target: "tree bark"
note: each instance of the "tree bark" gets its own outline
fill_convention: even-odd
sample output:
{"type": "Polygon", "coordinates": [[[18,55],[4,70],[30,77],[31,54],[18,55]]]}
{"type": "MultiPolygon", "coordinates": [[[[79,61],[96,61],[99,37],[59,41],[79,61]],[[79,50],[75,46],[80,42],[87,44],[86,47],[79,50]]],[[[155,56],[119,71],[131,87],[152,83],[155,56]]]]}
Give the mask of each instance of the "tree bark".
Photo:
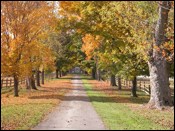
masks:
{"type": "Polygon", "coordinates": [[[92,78],[95,79],[96,68],[94,68],[96,67],[92,68],[92,78]]]}
{"type": "Polygon", "coordinates": [[[26,80],[26,89],[31,89],[31,82],[30,77],[27,77],[26,80]]]}
{"type": "Polygon", "coordinates": [[[132,81],[131,94],[131,96],[136,97],[137,97],[136,91],[137,89],[137,82],[136,75],[132,81]]]}
{"type": "Polygon", "coordinates": [[[40,71],[38,69],[36,72],[36,76],[37,86],[40,86],[40,71]]]}
{"type": "Polygon", "coordinates": [[[60,79],[62,76],[62,71],[60,69],[60,79]]]}
{"type": "Polygon", "coordinates": [[[32,89],[38,90],[37,89],[35,84],[35,80],[34,75],[33,73],[30,79],[31,79],[31,85],[32,89]]]}
{"type": "Polygon", "coordinates": [[[42,70],[42,84],[44,84],[44,70],[42,70]]]}
{"type": "Polygon", "coordinates": [[[116,86],[116,82],[115,75],[111,75],[110,84],[110,86],[116,86]]]}
{"type": "Polygon", "coordinates": [[[62,71],[62,76],[65,76],[66,74],[66,72],[64,71],[62,71]]]}
{"type": "Polygon", "coordinates": [[[14,75],[14,96],[16,97],[20,96],[18,94],[18,88],[19,80],[17,75],[14,75]]]}
{"type": "MultiPolygon", "coordinates": [[[[149,102],[149,105],[153,107],[160,108],[163,106],[170,105],[172,105],[171,94],[169,86],[169,80],[168,75],[167,64],[166,59],[162,56],[161,51],[156,50],[158,49],[153,48],[150,60],[148,61],[150,76],[151,95],[149,102]]],[[[155,46],[159,47],[164,43],[165,39],[165,34],[168,22],[168,14],[170,7],[171,9],[170,2],[168,1],[161,1],[162,5],[160,6],[159,7],[159,18],[157,22],[155,33],[155,43],[152,45],[155,46]]]]}
{"type": "Polygon", "coordinates": [[[62,76],[64,76],[64,71],[62,71],[62,76]]]}
{"type": "Polygon", "coordinates": [[[122,78],[118,77],[118,90],[121,90],[121,79],[122,78]]]}
{"type": "Polygon", "coordinates": [[[58,78],[58,71],[60,70],[56,69],[56,78],[58,78]]]}
{"type": "Polygon", "coordinates": [[[97,69],[97,80],[100,81],[101,80],[100,71],[101,70],[97,69]]]}

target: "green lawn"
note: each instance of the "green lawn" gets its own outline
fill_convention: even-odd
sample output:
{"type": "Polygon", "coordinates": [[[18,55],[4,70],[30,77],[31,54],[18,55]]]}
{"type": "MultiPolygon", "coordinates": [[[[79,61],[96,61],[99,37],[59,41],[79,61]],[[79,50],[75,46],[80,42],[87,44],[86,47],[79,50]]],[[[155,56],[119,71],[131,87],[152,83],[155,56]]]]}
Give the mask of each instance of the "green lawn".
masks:
{"type": "MultiPolygon", "coordinates": [[[[108,129],[117,130],[159,130],[170,129],[173,127],[166,127],[159,124],[154,120],[158,115],[161,115],[161,112],[155,113],[155,117],[152,111],[152,118],[147,118],[142,115],[136,111],[131,110],[130,108],[123,103],[115,101],[114,101],[106,94],[100,91],[95,91],[91,90],[93,89],[91,84],[88,84],[88,80],[85,79],[83,80],[84,86],[91,101],[98,114],[99,114],[103,121],[105,125],[108,129]]],[[[166,118],[168,119],[172,119],[172,117],[170,118],[166,118]]],[[[166,117],[166,114],[165,116],[162,117],[166,117]]]]}
{"type": "MultiPolygon", "coordinates": [[[[29,103],[31,104],[27,104],[13,105],[5,106],[1,107],[1,125],[5,126],[7,130],[7,127],[9,127],[9,129],[13,129],[13,126],[17,127],[16,130],[27,130],[34,125],[35,125],[40,122],[46,112],[47,112],[55,105],[51,104],[44,104],[38,103],[40,104],[33,103],[29,103]],[[6,124],[8,125],[5,125],[6,124]]],[[[0,128],[3,129],[3,127],[0,128]]]]}

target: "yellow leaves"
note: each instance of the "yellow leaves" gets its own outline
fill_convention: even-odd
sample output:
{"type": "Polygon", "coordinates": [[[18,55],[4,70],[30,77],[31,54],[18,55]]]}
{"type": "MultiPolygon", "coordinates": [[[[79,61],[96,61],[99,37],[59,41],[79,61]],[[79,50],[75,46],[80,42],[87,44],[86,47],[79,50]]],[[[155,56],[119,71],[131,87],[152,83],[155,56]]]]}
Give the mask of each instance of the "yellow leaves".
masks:
{"type": "Polygon", "coordinates": [[[101,39],[103,39],[101,37],[97,35],[98,36],[93,36],[90,34],[86,34],[85,37],[82,38],[84,44],[82,46],[82,51],[84,51],[87,56],[88,60],[89,59],[93,56],[93,53],[95,50],[96,49],[99,47],[101,39]]]}
{"type": "Polygon", "coordinates": [[[165,60],[172,61],[173,58],[171,58],[171,55],[174,54],[174,44],[167,42],[166,42],[160,46],[154,46],[154,50],[162,54],[163,57],[167,59],[165,60]]]}
{"type": "Polygon", "coordinates": [[[165,57],[168,61],[172,61],[173,58],[171,58],[171,55],[174,54],[174,43],[165,42],[162,47],[163,49],[162,53],[163,57],[165,57]]]}
{"type": "MultiPolygon", "coordinates": [[[[59,2],[60,4],[59,3],[60,7],[59,14],[63,15],[61,16],[66,16],[71,17],[70,13],[71,14],[74,14],[75,16],[76,12],[76,11],[79,6],[79,2],[64,1],[61,1],[59,2]]],[[[79,16],[78,18],[80,18],[79,16]]]]}
{"type": "Polygon", "coordinates": [[[43,60],[45,60],[45,64],[46,66],[48,62],[53,64],[53,60],[50,58],[52,57],[50,49],[46,47],[43,43],[45,40],[49,31],[53,28],[53,23],[56,20],[53,14],[53,7],[48,5],[46,2],[42,2],[42,1],[35,3],[37,2],[31,1],[33,2],[27,2],[17,1],[12,3],[8,2],[3,2],[3,7],[1,11],[3,12],[3,20],[1,24],[3,28],[3,30],[1,30],[2,42],[1,47],[3,47],[2,54],[3,59],[2,64],[3,72],[9,72],[9,69],[13,75],[14,72],[16,72],[20,75],[27,75],[31,73],[32,69],[34,69],[42,64],[43,60]],[[42,58],[44,57],[48,59],[46,59],[42,58]]]}
{"type": "Polygon", "coordinates": [[[80,33],[82,32],[81,29],[77,29],[77,32],[80,33]]]}
{"type": "Polygon", "coordinates": [[[167,42],[166,41],[163,45],[164,48],[170,51],[174,51],[174,44],[171,44],[167,42]]]}

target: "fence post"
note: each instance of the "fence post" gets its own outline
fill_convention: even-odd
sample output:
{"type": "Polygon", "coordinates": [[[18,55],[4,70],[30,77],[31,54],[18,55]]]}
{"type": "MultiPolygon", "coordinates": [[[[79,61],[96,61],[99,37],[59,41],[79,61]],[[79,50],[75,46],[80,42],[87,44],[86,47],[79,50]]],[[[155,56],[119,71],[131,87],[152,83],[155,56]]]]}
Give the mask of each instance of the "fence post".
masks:
{"type": "Polygon", "coordinates": [[[150,85],[149,86],[149,94],[151,94],[150,85]]]}
{"type": "Polygon", "coordinates": [[[10,88],[11,86],[11,80],[13,79],[10,79],[10,88]]]}
{"type": "Polygon", "coordinates": [[[6,80],[6,88],[8,85],[7,86],[8,83],[8,77],[6,80]]]}
{"type": "Polygon", "coordinates": [[[140,91],[141,89],[141,79],[140,81],[140,91]]]}
{"type": "Polygon", "coordinates": [[[44,70],[42,70],[42,84],[44,84],[44,70]]]}
{"type": "Polygon", "coordinates": [[[3,78],[1,81],[1,89],[3,86],[3,78]]]}

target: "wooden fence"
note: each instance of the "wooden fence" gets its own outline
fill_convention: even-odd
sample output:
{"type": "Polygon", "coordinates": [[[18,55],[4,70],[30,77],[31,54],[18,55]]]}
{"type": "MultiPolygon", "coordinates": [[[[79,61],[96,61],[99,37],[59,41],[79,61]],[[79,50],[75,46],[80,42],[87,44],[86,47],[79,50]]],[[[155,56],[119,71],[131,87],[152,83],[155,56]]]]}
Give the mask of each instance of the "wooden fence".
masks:
{"type": "MultiPolygon", "coordinates": [[[[137,79],[137,90],[141,90],[145,92],[146,94],[150,94],[151,92],[150,86],[150,82],[149,79],[144,79],[145,78],[141,79],[137,79]]],[[[14,86],[14,82],[13,77],[1,77],[1,88],[4,87],[12,87],[14,86]]],[[[122,87],[127,88],[131,88],[132,84],[132,81],[124,80],[126,79],[121,79],[121,83],[122,87]]],[[[55,78],[55,73],[51,73],[49,74],[45,74],[44,76],[45,80],[49,80],[55,78]]],[[[26,81],[24,78],[19,80],[19,85],[25,84],[26,82],[26,81]]],[[[170,83],[170,88],[174,89],[174,80],[171,80],[170,83]]],[[[40,84],[41,82],[41,72],[40,74],[40,84]]],[[[36,75],[35,77],[35,83],[36,81],[36,75]]],[[[116,79],[116,84],[117,82],[117,77],[116,79]]]]}
{"type": "MultiPolygon", "coordinates": [[[[14,78],[12,77],[1,77],[1,88],[6,87],[13,87],[14,85],[14,78]]],[[[49,74],[45,74],[44,76],[45,80],[49,80],[55,78],[55,73],[51,73],[49,74]]],[[[24,78],[19,80],[19,85],[26,84],[26,79],[24,78]]],[[[40,74],[40,84],[42,80],[41,77],[41,72],[40,74]]],[[[35,80],[36,83],[36,76],[34,76],[35,80]]]]}
{"type": "MultiPolygon", "coordinates": [[[[49,80],[55,78],[56,77],[56,73],[54,71],[53,73],[47,74],[45,74],[44,78],[45,76],[45,80],[49,80]]],[[[41,77],[40,76],[40,78],[41,78],[41,77]]]]}
{"type": "MultiPolygon", "coordinates": [[[[1,88],[4,87],[13,87],[14,85],[14,79],[10,77],[11,78],[6,77],[5,78],[1,78],[1,88]]],[[[19,85],[25,84],[25,79],[20,79],[19,81],[19,85]]]]}
{"type": "MultiPolygon", "coordinates": [[[[137,79],[137,90],[140,90],[145,92],[146,94],[150,95],[151,91],[150,85],[150,81],[151,80],[147,79],[141,78],[143,79],[137,79]]],[[[122,87],[127,88],[131,88],[132,84],[132,81],[124,80],[126,79],[121,79],[121,83],[122,87]]],[[[174,89],[174,80],[170,80],[170,88],[173,89],[174,89]]]]}

